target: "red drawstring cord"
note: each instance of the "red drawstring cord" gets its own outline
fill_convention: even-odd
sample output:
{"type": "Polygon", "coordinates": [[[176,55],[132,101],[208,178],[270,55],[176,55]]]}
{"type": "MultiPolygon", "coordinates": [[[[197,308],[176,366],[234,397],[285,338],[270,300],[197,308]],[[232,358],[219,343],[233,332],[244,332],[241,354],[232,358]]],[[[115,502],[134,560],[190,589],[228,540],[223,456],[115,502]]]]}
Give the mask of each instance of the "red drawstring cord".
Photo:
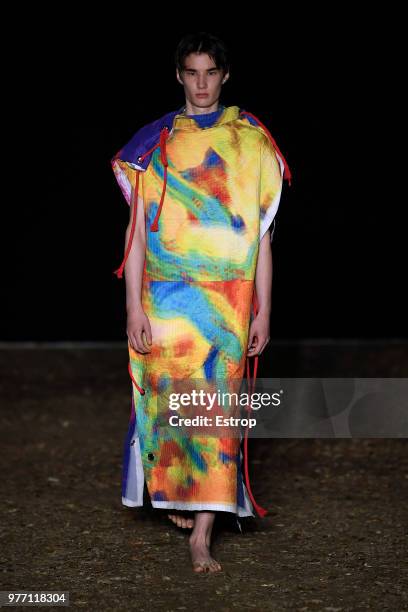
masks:
{"type": "Polygon", "coordinates": [[[245,111],[241,111],[241,114],[247,115],[251,117],[260,124],[260,126],[264,129],[277,152],[282,159],[284,166],[284,179],[288,180],[289,186],[291,186],[292,175],[286,160],[279,149],[275,141],[270,132],[267,128],[256,116],[249,112],[245,111]]]}
{"type": "Polygon", "coordinates": [[[134,203],[132,223],[130,235],[125,255],[123,260],[119,268],[113,272],[118,278],[122,278],[123,274],[124,267],[128,256],[131,249],[132,242],[135,229],[138,197],[139,180],[140,172],[139,170],[136,170],[136,183],[134,193],[134,203]]]}
{"type": "Polygon", "coordinates": [[[138,385],[133,376],[131,368],[131,364],[129,360],[128,366],[128,370],[131,378],[133,382],[137,388],[141,395],[143,395],[145,394],[145,390],[141,387],[138,385]]]}
{"type": "MultiPolygon", "coordinates": [[[[248,459],[248,435],[249,425],[246,426],[244,438],[244,471],[246,484],[249,496],[256,511],[260,517],[264,517],[268,511],[256,503],[256,502],[252,493],[249,480],[248,459]]],[[[246,369],[249,393],[250,398],[252,399],[252,394],[255,388],[255,384],[257,373],[259,355],[255,356],[252,384],[251,383],[250,368],[249,355],[246,360],[246,369]]],[[[258,305],[257,301],[256,290],[254,290],[253,297],[253,308],[255,316],[258,314],[258,305]]],[[[250,418],[250,414],[252,409],[251,400],[248,409],[248,418],[250,418]]]]}
{"type": "MultiPolygon", "coordinates": [[[[246,427],[244,439],[244,451],[245,459],[244,468],[246,484],[250,498],[259,516],[264,517],[268,511],[257,504],[254,498],[250,487],[248,467],[248,426],[246,427]]],[[[252,117],[265,131],[272,144],[284,163],[284,179],[288,180],[289,185],[291,186],[292,175],[290,169],[286,160],[268,129],[256,116],[251,113],[246,111],[240,113],[252,117]]],[[[249,357],[247,357],[247,378],[250,397],[254,391],[258,365],[258,355],[255,356],[253,380],[251,385],[250,366],[249,357]]],[[[253,307],[255,316],[257,315],[258,309],[256,291],[254,291],[253,300],[253,307]]],[[[252,409],[252,408],[250,403],[248,411],[248,418],[252,409]]]]}
{"type": "Polygon", "coordinates": [[[159,144],[160,148],[161,160],[164,167],[164,180],[162,193],[159,207],[152,225],[151,226],[151,231],[158,231],[158,220],[160,216],[165,194],[167,182],[167,169],[168,163],[166,151],[166,140],[169,134],[167,127],[164,127],[160,134],[160,140],[159,144]]]}
{"type": "MultiPolygon", "coordinates": [[[[158,220],[160,216],[165,194],[167,182],[167,169],[168,163],[166,151],[166,140],[169,134],[168,127],[165,125],[160,134],[160,140],[157,144],[138,158],[138,161],[141,161],[160,145],[161,153],[161,158],[164,168],[164,181],[161,199],[159,208],[154,221],[151,227],[151,231],[158,231],[158,220]]],[[[119,268],[113,272],[118,278],[122,278],[125,265],[131,249],[136,223],[136,219],[138,196],[140,170],[136,170],[136,183],[134,191],[134,204],[131,231],[124,258],[119,268]]]]}
{"type": "MultiPolygon", "coordinates": [[[[162,193],[159,207],[154,220],[149,231],[158,231],[158,223],[164,200],[167,183],[167,171],[168,163],[166,149],[166,141],[169,135],[169,130],[167,126],[164,126],[160,133],[160,138],[158,143],[138,158],[140,162],[158,147],[160,147],[161,159],[164,169],[164,177],[162,193]]],[[[134,205],[131,231],[124,258],[119,268],[113,272],[118,278],[122,278],[125,265],[131,249],[136,223],[137,203],[138,199],[139,177],[140,171],[136,169],[136,184],[134,192],[134,205]]],[[[282,159],[284,166],[284,178],[291,184],[292,175],[288,165],[285,159],[271,134],[267,128],[256,116],[249,112],[241,110],[241,114],[249,116],[259,123],[265,131],[278,154],[282,159]]]]}
{"type": "MultiPolygon", "coordinates": [[[[158,222],[163,205],[167,182],[167,171],[168,163],[166,151],[166,140],[170,134],[166,125],[160,133],[160,142],[138,158],[138,161],[141,161],[159,146],[161,151],[161,160],[164,167],[164,180],[162,194],[158,210],[155,218],[151,227],[151,231],[158,231],[158,222]]],[[[262,517],[267,514],[267,510],[258,505],[255,500],[252,493],[249,480],[248,463],[248,425],[245,430],[244,441],[244,470],[247,489],[253,505],[259,516],[262,517]]],[[[291,184],[292,175],[289,167],[284,157],[271,134],[267,128],[256,116],[251,113],[243,110],[241,114],[250,116],[261,125],[267,134],[272,144],[283,161],[284,167],[284,178],[291,184]]],[[[122,278],[123,270],[131,247],[136,221],[137,202],[139,179],[139,172],[137,169],[136,174],[135,201],[130,238],[124,259],[120,267],[115,273],[120,278],[122,278]]],[[[250,367],[249,356],[246,360],[248,385],[250,398],[254,390],[258,365],[258,355],[255,355],[253,381],[251,385],[250,367]]],[[[136,382],[132,374],[130,361],[128,367],[129,373],[133,382],[143,396],[146,392],[136,382]]],[[[256,317],[258,310],[256,292],[254,290],[253,301],[254,313],[256,317]]],[[[248,418],[252,409],[251,402],[248,411],[248,418]]]]}

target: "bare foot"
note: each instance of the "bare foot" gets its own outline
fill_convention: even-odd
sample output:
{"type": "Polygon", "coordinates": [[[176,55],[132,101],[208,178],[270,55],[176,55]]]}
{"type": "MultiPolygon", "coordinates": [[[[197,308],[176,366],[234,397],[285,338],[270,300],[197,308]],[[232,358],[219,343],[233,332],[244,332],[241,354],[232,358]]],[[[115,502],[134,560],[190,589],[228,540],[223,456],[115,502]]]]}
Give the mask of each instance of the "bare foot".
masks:
{"type": "Polygon", "coordinates": [[[194,572],[200,573],[204,572],[209,573],[220,571],[222,568],[220,564],[210,555],[210,535],[207,535],[204,540],[201,536],[199,539],[192,536],[189,537],[190,550],[194,572]]]}
{"type": "Polygon", "coordinates": [[[168,517],[178,526],[184,528],[193,528],[194,526],[194,518],[188,518],[183,516],[179,514],[168,514],[168,517]]]}

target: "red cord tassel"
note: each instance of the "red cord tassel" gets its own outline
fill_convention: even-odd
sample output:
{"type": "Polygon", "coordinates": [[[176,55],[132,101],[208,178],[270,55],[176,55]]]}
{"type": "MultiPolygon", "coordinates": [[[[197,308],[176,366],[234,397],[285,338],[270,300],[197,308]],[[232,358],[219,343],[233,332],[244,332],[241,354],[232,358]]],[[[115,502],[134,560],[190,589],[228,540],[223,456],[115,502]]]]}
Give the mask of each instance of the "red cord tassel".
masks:
{"type": "MultiPolygon", "coordinates": [[[[244,471],[246,484],[249,496],[256,511],[260,517],[264,517],[268,511],[262,507],[255,501],[250,485],[248,463],[248,437],[249,425],[246,426],[244,437],[244,471]]],[[[259,355],[255,355],[254,367],[253,380],[251,385],[250,366],[249,357],[247,357],[246,362],[247,370],[246,368],[248,384],[249,394],[252,401],[252,394],[255,388],[255,384],[257,373],[259,355]]],[[[255,316],[257,315],[258,309],[257,296],[254,288],[253,301],[253,307],[255,316]]],[[[252,407],[251,400],[248,409],[248,418],[250,418],[252,407]]]]}
{"type": "MultiPolygon", "coordinates": [[[[167,183],[167,169],[168,163],[166,151],[166,140],[169,134],[168,128],[164,127],[160,134],[160,142],[140,157],[140,161],[159,146],[161,150],[161,158],[164,168],[164,181],[161,199],[157,213],[151,227],[151,231],[158,231],[158,222],[162,209],[167,183]]],[[[256,503],[250,486],[248,466],[248,425],[245,430],[244,441],[244,471],[247,489],[254,508],[260,517],[264,517],[268,511],[256,503]]],[[[115,272],[118,278],[122,278],[123,270],[131,248],[136,222],[137,200],[138,195],[139,175],[140,171],[136,171],[135,199],[131,231],[129,240],[124,259],[120,267],[115,272]]],[[[289,167],[269,131],[262,123],[262,122],[251,113],[243,111],[243,113],[253,117],[263,127],[276,150],[283,160],[285,170],[284,177],[291,183],[291,173],[289,167]]],[[[250,398],[254,390],[258,365],[258,354],[255,358],[254,367],[253,382],[251,385],[251,380],[249,366],[249,356],[246,361],[248,385],[250,398]]],[[[138,385],[132,374],[130,361],[127,367],[131,378],[136,387],[143,396],[146,391],[138,385]]],[[[258,309],[256,293],[254,289],[253,302],[254,314],[257,315],[258,309]]],[[[252,409],[250,402],[248,413],[248,418],[252,409]]]]}
{"type": "Polygon", "coordinates": [[[134,232],[135,231],[138,196],[139,182],[140,171],[136,169],[136,183],[134,191],[134,203],[132,223],[130,235],[129,239],[124,258],[119,268],[113,272],[118,278],[122,278],[125,265],[127,259],[131,249],[134,232]]]}
{"type": "Polygon", "coordinates": [[[141,387],[138,385],[133,376],[131,368],[131,364],[129,360],[128,365],[128,371],[132,380],[134,384],[137,388],[141,395],[143,395],[145,394],[145,390],[141,387]]]}
{"type": "Polygon", "coordinates": [[[161,212],[165,195],[167,183],[167,169],[168,163],[166,149],[166,139],[168,136],[168,128],[164,127],[160,134],[160,149],[161,159],[164,169],[164,177],[162,193],[160,202],[159,207],[154,220],[151,226],[151,231],[158,231],[158,222],[161,212]]]}
{"type": "Polygon", "coordinates": [[[292,176],[290,169],[287,162],[285,158],[281,152],[270,132],[266,126],[256,116],[251,113],[246,111],[242,111],[242,114],[247,115],[251,117],[260,124],[260,126],[264,129],[277,152],[282,159],[284,166],[284,179],[288,180],[289,186],[291,186],[292,176]]]}
{"type": "MultiPolygon", "coordinates": [[[[166,140],[170,134],[167,126],[165,126],[160,133],[160,139],[158,143],[138,158],[138,161],[141,161],[160,146],[161,154],[161,158],[164,168],[164,181],[160,205],[153,223],[151,227],[151,231],[158,231],[158,222],[163,204],[167,183],[167,169],[168,163],[166,149],[166,140]]],[[[122,278],[125,265],[131,249],[136,223],[136,219],[138,195],[140,170],[136,170],[136,183],[134,193],[134,205],[132,223],[130,235],[124,258],[119,268],[113,272],[118,278],[122,278]]]]}

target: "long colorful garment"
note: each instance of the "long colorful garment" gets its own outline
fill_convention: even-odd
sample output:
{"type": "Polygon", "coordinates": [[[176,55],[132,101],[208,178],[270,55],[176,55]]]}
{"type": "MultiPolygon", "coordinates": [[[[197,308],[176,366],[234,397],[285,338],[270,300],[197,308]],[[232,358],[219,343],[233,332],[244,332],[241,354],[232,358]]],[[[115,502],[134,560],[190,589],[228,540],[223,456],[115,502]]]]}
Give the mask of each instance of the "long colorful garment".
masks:
{"type": "Polygon", "coordinates": [[[180,112],[175,114],[172,125],[160,133],[160,144],[138,158],[138,165],[118,154],[113,160],[113,170],[129,205],[132,197],[144,207],[146,230],[146,250],[142,287],[142,306],[150,322],[152,333],[151,353],[142,354],[135,351],[129,343],[129,372],[133,381],[131,416],[125,444],[122,486],[122,503],[127,506],[142,506],[144,482],[147,487],[153,507],[194,510],[220,510],[253,517],[253,506],[242,478],[240,437],[181,435],[176,428],[167,428],[165,436],[159,425],[168,417],[168,407],[159,401],[163,393],[171,393],[175,381],[198,381],[208,385],[221,380],[227,385],[243,380],[255,285],[255,275],[260,241],[274,220],[279,204],[284,173],[288,170],[286,162],[264,129],[235,105],[223,109],[211,127],[203,127],[196,121],[180,112]],[[148,153],[150,161],[145,169],[140,164],[148,153]]]}

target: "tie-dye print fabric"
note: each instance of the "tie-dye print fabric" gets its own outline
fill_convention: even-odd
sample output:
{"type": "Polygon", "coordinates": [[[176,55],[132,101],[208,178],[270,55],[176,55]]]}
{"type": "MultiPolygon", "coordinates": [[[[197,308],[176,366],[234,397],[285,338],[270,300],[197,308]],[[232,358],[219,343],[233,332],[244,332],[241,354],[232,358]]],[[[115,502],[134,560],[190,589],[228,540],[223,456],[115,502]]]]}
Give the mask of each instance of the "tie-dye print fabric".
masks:
{"type": "MultiPolygon", "coordinates": [[[[133,384],[132,410],[125,450],[122,497],[123,505],[143,506],[143,485],[145,480],[153,508],[225,510],[243,516],[255,516],[242,478],[240,440],[236,438],[181,436],[176,432],[169,438],[160,435],[158,424],[163,414],[157,400],[163,391],[169,392],[174,380],[185,379],[201,381],[240,381],[244,374],[256,265],[260,240],[273,221],[278,208],[282,186],[283,165],[263,129],[240,115],[237,105],[225,108],[211,128],[201,128],[194,119],[180,114],[176,116],[166,144],[168,164],[167,186],[157,232],[150,231],[162,194],[164,170],[158,147],[154,152],[147,170],[140,173],[139,196],[143,198],[146,226],[146,252],[142,290],[142,304],[151,324],[153,344],[150,354],[141,354],[128,347],[133,378],[147,392],[143,396],[133,384]]],[[[131,188],[135,185],[135,169],[118,159],[113,169],[128,202],[131,188]]]]}

